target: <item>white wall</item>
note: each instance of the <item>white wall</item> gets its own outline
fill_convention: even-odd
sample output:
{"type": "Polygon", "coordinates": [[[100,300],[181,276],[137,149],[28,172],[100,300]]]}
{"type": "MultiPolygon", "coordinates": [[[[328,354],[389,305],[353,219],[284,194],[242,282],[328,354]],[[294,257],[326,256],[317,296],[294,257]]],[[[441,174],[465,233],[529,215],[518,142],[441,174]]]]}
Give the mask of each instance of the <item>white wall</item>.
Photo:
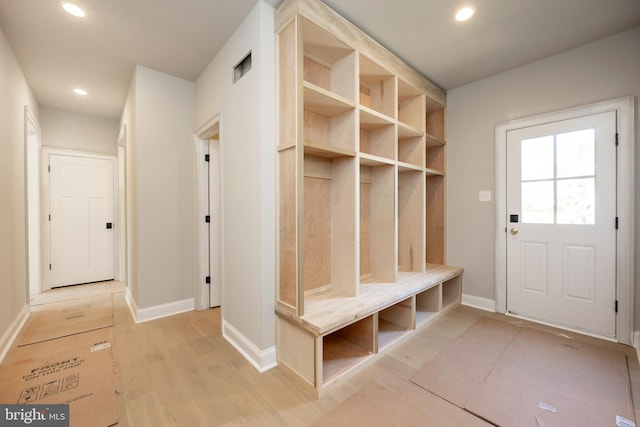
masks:
{"type": "Polygon", "coordinates": [[[222,307],[224,320],[262,352],[275,346],[275,140],[274,130],[275,120],[274,9],[260,0],[255,7],[218,54],[196,81],[196,129],[218,114],[222,114],[222,137],[223,249],[223,296],[222,307]],[[232,69],[250,50],[252,54],[252,69],[236,83],[232,84],[232,69]]]}
{"type": "Polygon", "coordinates": [[[119,124],[117,120],[69,112],[51,108],[41,107],[39,121],[42,128],[42,145],[45,146],[110,155],[117,155],[117,139],[119,131],[119,124]]]}
{"type": "Polygon", "coordinates": [[[25,135],[24,106],[28,106],[35,116],[38,117],[38,105],[28,85],[4,33],[0,30],[0,156],[0,233],[0,339],[9,331],[10,327],[27,305],[28,292],[27,285],[26,229],[25,135]]]}
{"type": "MultiPolygon", "coordinates": [[[[478,190],[495,190],[495,125],[510,120],[625,96],[640,96],[640,27],[533,63],[450,91],[447,96],[447,263],[464,266],[463,292],[473,296],[495,300],[495,203],[478,203],[478,190]]],[[[639,120],[636,116],[636,153],[640,152],[637,141],[639,120]]],[[[636,99],[636,115],[640,114],[636,99]]],[[[640,292],[636,289],[636,298],[640,297],[640,292]]],[[[640,308],[640,304],[636,302],[636,311],[640,308]]]]}
{"type": "Polygon", "coordinates": [[[195,83],[137,65],[123,114],[122,123],[127,124],[128,214],[130,218],[128,225],[130,244],[130,292],[138,309],[143,310],[149,308],[193,299],[194,250],[193,235],[193,129],[195,106],[195,83]]]}

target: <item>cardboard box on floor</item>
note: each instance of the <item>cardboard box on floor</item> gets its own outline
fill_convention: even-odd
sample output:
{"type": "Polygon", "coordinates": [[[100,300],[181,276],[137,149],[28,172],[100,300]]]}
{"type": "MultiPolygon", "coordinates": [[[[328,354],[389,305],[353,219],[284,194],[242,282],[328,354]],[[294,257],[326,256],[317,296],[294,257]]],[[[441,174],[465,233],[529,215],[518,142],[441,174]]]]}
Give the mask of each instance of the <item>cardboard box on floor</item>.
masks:
{"type": "Polygon", "coordinates": [[[106,328],[21,347],[15,348],[10,359],[0,366],[0,403],[11,404],[70,404],[70,426],[87,427],[104,427],[114,425],[118,420],[115,396],[116,390],[116,381],[114,361],[112,350],[114,340],[111,328],[106,328]]]}
{"type": "Polygon", "coordinates": [[[30,317],[24,328],[24,332],[17,339],[18,346],[22,346],[103,328],[113,326],[113,308],[111,295],[101,296],[74,300],[65,302],[49,304],[31,313],[30,317]]]}

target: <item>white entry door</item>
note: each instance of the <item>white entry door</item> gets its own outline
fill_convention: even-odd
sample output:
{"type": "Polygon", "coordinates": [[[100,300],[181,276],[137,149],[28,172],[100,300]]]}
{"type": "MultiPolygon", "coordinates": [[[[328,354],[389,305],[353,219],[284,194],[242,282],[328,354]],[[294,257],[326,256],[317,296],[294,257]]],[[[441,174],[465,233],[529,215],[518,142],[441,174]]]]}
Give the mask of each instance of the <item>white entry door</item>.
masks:
{"type": "Polygon", "coordinates": [[[508,131],[507,139],[507,311],[521,316],[609,337],[616,337],[616,113],[614,111],[508,131]]]}
{"type": "Polygon", "coordinates": [[[114,187],[114,167],[113,160],[52,154],[49,156],[50,256],[49,288],[114,279],[114,207],[113,203],[114,187]]]}

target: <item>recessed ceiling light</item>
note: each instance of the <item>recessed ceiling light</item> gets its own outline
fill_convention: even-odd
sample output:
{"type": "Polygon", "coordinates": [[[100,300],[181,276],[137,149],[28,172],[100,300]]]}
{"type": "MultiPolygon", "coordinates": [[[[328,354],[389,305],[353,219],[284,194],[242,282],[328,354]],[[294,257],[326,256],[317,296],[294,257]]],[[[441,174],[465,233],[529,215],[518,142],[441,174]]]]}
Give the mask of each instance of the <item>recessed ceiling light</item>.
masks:
{"type": "Polygon", "coordinates": [[[475,9],[471,7],[464,7],[460,9],[456,12],[455,19],[460,22],[465,21],[469,19],[474,15],[475,11],[475,9]]]}
{"type": "Polygon", "coordinates": [[[82,9],[78,6],[72,3],[64,3],[62,6],[65,11],[70,14],[77,17],[84,17],[87,15],[86,14],[83,9],[82,9]]]}
{"type": "Polygon", "coordinates": [[[76,88],[72,90],[74,91],[73,92],[78,95],[85,96],[89,93],[85,90],[80,88],[76,88]]]}

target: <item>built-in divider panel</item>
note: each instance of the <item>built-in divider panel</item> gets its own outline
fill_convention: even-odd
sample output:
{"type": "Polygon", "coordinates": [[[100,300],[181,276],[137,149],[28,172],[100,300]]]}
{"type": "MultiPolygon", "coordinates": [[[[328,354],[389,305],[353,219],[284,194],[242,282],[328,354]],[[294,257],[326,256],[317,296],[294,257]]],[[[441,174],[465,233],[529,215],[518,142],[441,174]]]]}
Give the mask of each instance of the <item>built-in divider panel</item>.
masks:
{"type": "Polygon", "coordinates": [[[278,202],[279,242],[278,253],[279,259],[277,300],[281,309],[292,311],[299,315],[303,314],[302,296],[299,292],[298,273],[298,236],[297,232],[298,214],[297,182],[299,178],[297,165],[299,161],[300,151],[296,148],[298,138],[297,131],[299,118],[297,113],[298,103],[298,92],[297,63],[298,59],[297,36],[297,18],[294,18],[277,33],[279,102],[278,107],[280,113],[278,117],[278,172],[279,198],[278,202]]]}

